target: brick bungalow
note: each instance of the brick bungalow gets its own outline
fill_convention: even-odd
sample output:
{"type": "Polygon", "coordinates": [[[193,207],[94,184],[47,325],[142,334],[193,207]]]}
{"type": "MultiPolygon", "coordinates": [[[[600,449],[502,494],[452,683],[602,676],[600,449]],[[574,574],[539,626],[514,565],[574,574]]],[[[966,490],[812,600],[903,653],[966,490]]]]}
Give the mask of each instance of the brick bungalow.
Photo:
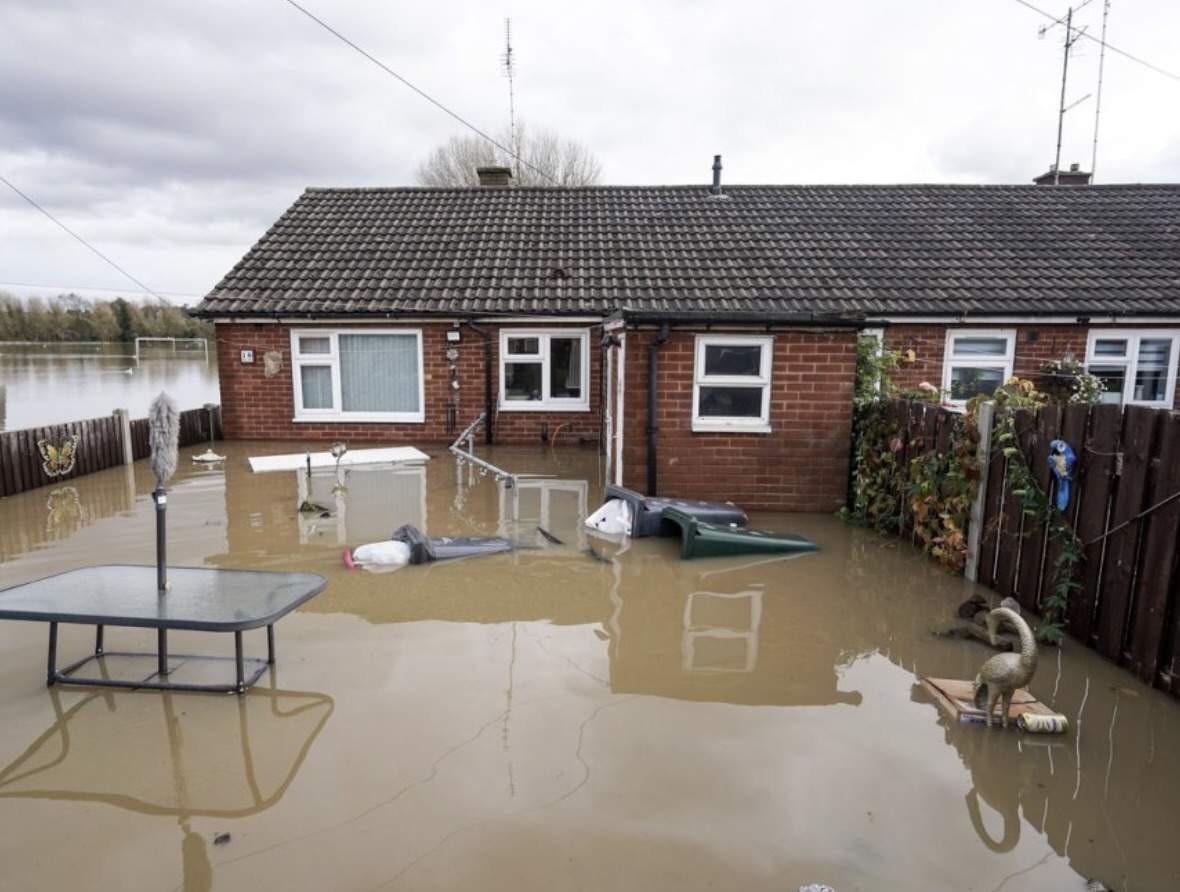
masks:
{"type": "Polygon", "coordinates": [[[481,411],[489,411],[488,443],[598,442],[607,455],[612,479],[645,492],[733,500],[751,508],[828,511],[844,502],[857,337],[872,335],[911,358],[898,374],[902,384],[933,383],[960,401],[1014,374],[1034,374],[1044,360],[1071,354],[1107,381],[1111,401],[1175,406],[1180,334],[1180,186],[739,186],[720,188],[718,163],[712,187],[509,188],[505,169],[484,169],[480,188],[308,189],[199,305],[197,314],[216,323],[224,427],[228,437],[427,444],[448,442],[481,411]]]}

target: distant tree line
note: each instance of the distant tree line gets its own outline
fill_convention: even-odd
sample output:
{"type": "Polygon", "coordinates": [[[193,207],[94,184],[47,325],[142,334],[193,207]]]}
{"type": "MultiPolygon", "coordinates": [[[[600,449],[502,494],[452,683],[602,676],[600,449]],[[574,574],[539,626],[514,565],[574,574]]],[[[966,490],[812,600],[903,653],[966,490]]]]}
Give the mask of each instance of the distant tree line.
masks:
{"type": "Polygon", "coordinates": [[[45,299],[34,297],[22,299],[5,292],[0,292],[0,341],[74,342],[81,341],[132,341],[137,337],[213,338],[213,328],[210,323],[188,317],[183,309],[162,299],[139,302],[128,301],[120,297],[113,300],[90,300],[71,293],[45,299]]]}

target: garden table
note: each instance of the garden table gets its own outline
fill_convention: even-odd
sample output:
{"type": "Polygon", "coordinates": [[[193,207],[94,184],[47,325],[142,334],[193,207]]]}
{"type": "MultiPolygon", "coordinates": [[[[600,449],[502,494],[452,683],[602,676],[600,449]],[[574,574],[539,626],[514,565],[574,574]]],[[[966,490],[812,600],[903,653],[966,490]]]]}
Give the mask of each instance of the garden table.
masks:
{"type": "Polygon", "coordinates": [[[241,693],[254,684],[275,659],[274,623],[325,589],[327,580],[318,574],[209,568],[168,568],[169,590],[161,595],[157,590],[156,566],[106,565],[79,568],[0,590],[0,619],[49,622],[47,685],[60,683],[136,688],[241,693]],[[172,629],[234,634],[235,657],[173,654],[175,660],[234,660],[236,673],[234,685],[174,683],[167,679],[172,669],[167,648],[167,631],[172,629]],[[145,657],[145,653],[105,652],[103,634],[105,626],[151,628],[157,629],[156,672],[142,679],[78,677],[72,673],[92,661],[100,661],[104,656],[145,657]],[[58,623],[96,626],[94,653],[61,668],[57,668],[58,623]],[[242,632],[263,627],[267,629],[267,659],[244,658],[242,632]],[[247,663],[254,670],[246,676],[247,663]]]}

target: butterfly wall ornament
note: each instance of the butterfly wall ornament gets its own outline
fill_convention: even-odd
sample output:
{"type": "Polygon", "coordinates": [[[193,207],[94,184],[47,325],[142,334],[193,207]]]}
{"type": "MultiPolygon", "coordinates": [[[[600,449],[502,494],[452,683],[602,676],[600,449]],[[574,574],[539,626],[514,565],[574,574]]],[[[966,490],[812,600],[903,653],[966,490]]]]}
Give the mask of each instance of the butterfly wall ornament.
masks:
{"type": "Polygon", "coordinates": [[[80,438],[78,434],[69,434],[57,446],[44,438],[37,440],[36,444],[42,460],[42,470],[50,478],[65,476],[73,471],[77,455],[77,448],[80,438]]]}

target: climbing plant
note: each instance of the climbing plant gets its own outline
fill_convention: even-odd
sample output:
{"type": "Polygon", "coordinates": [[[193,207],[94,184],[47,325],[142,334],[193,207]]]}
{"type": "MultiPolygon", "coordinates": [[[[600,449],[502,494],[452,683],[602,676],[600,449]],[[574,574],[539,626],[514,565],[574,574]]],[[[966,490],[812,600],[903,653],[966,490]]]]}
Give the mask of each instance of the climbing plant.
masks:
{"type": "Polygon", "coordinates": [[[917,544],[947,567],[961,572],[965,563],[967,522],[979,483],[976,455],[978,436],[973,415],[943,421],[954,425],[947,438],[949,448],[942,452],[927,447],[922,434],[916,433],[907,441],[895,403],[880,401],[863,406],[860,411],[851,507],[842,513],[848,521],[886,533],[896,533],[903,527],[903,511],[908,515],[917,544]]]}
{"type": "MultiPolygon", "coordinates": [[[[1069,521],[1035,480],[1031,459],[1021,448],[1016,423],[1018,409],[1035,410],[1052,401],[1049,393],[1038,391],[1030,381],[1012,377],[994,393],[995,413],[993,432],[993,448],[1001,451],[1006,460],[1006,478],[1010,494],[1020,499],[1024,530],[1014,530],[1011,534],[1029,536],[1034,529],[1045,527],[1050,553],[1056,556],[1041,603],[1041,623],[1037,630],[1038,637],[1049,644],[1060,641],[1071,595],[1080,588],[1077,575],[1085,552],[1069,521]]],[[[1001,532],[1004,518],[1003,513],[996,518],[1001,532]]]]}

